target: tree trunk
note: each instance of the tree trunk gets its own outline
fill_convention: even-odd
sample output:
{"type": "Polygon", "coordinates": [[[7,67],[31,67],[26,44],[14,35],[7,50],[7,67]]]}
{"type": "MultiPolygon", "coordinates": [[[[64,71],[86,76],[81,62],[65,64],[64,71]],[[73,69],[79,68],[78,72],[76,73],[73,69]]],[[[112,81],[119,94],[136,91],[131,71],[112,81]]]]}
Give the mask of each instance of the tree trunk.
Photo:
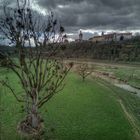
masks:
{"type": "Polygon", "coordinates": [[[85,77],[83,77],[83,83],[85,81],[85,77]]]}
{"type": "Polygon", "coordinates": [[[40,119],[38,113],[38,109],[36,105],[34,105],[32,106],[31,115],[31,119],[32,117],[31,122],[32,120],[31,124],[33,128],[38,128],[40,123],[40,119]]]}

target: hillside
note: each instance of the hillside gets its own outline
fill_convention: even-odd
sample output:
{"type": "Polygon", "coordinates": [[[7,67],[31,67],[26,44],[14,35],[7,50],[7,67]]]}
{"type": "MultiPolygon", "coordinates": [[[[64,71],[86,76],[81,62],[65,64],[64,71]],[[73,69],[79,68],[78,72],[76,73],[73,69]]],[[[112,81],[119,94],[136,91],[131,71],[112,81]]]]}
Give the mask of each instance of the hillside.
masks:
{"type": "MultiPolygon", "coordinates": [[[[42,54],[47,55],[49,51],[51,51],[50,47],[58,47],[62,48],[58,52],[56,56],[58,57],[62,57],[62,56],[67,59],[72,58],[78,58],[91,59],[102,60],[106,60],[116,62],[121,62],[119,61],[128,62],[132,62],[137,61],[135,62],[140,62],[140,40],[138,39],[125,41],[119,42],[107,42],[95,43],[90,41],[74,42],[58,44],[49,44],[44,48],[42,48],[42,54]]],[[[7,52],[12,54],[15,53],[15,49],[14,47],[0,46],[0,52],[7,52]]]]}
{"type": "Polygon", "coordinates": [[[116,42],[98,43],[94,43],[89,41],[79,42],[80,43],[73,42],[68,44],[64,44],[62,48],[63,48],[63,51],[60,53],[66,56],[64,57],[73,58],[83,58],[96,59],[101,60],[118,61],[136,61],[140,62],[140,41],[138,40],[130,40],[128,41],[120,42],[116,42]]]}

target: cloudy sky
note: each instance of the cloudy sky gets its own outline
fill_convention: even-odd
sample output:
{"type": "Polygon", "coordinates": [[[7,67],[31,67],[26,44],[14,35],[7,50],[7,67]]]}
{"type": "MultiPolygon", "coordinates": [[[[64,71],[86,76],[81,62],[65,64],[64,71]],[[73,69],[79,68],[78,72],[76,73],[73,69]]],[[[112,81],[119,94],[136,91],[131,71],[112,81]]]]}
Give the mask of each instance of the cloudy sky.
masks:
{"type": "MultiPolygon", "coordinates": [[[[140,0],[32,0],[31,4],[33,9],[45,15],[48,11],[52,10],[54,12],[65,28],[67,33],[72,37],[74,38],[78,38],[78,34],[79,30],[83,30],[84,38],[87,38],[93,36],[93,34],[98,34],[99,32],[106,31],[110,31],[110,32],[115,30],[126,31],[130,31],[132,30],[136,32],[140,31],[140,0]]],[[[8,0],[12,3],[13,2],[14,4],[14,0],[8,0]]]]}

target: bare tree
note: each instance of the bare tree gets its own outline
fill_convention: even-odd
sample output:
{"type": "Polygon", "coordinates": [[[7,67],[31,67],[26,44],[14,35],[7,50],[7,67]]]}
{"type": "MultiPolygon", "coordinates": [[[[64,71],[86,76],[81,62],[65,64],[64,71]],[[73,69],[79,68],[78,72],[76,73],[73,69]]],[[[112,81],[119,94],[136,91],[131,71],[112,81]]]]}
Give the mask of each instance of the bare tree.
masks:
{"type": "Polygon", "coordinates": [[[88,76],[92,73],[92,69],[90,68],[89,68],[88,64],[80,64],[79,66],[78,64],[77,70],[78,74],[82,77],[83,82],[84,82],[86,77],[88,76]]]}
{"type": "Polygon", "coordinates": [[[47,21],[46,17],[40,16],[36,16],[30,7],[29,1],[25,0],[22,4],[17,0],[17,7],[13,9],[4,5],[4,16],[0,18],[0,30],[5,36],[7,38],[11,41],[11,43],[15,45],[15,52],[13,57],[6,54],[5,55],[8,62],[8,66],[17,76],[20,81],[22,91],[18,95],[16,91],[9,83],[9,79],[4,80],[4,79],[0,81],[0,83],[8,88],[15,97],[17,101],[25,104],[25,110],[27,114],[24,120],[21,121],[18,126],[18,130],[23,133],[30,134],[38,134],[43,130],[42,123],[42,119],[39,113],[39,109],[47,102],[57,93],[62,90],[64,86],[63,82],[66,76],[72,67],[73,63],[63,64],[62,59],[56,59],[57,54],[61,48],[61,42],[63,38],[64,28],[58,22],[55,18],[52,12],[48,15],[47,21]]]}

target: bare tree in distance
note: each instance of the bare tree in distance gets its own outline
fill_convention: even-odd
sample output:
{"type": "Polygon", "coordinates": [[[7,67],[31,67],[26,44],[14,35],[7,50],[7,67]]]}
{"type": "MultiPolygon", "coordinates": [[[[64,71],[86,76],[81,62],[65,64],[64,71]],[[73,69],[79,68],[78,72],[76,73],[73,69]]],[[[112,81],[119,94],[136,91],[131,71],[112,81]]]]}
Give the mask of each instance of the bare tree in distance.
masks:
{"type": "Polygon", "coordinates": [[[27,114],[23,120],[19,122],[18,127],[18,131],[23,134],[38,136],[42,132],[43,128],[43,120],[40,115],[39,111],[45,104],[47,102],[57,93],[63,89],[64,85],[63,81],[72,67],[73,63],[63,64],[62,59],[56,59],[56,55],[61,48],[61,42],[63,38],[64,30],[63,25],[62,27],[55,18],[53,13],[51,12],[46,21],[46,17],[44,18],[35,16],[34,13],[30,7],[28,0],[23,0],[23,3],[21,3],[17,0],[17,7],[13,9],[6,6],[4,6],[4,15],[0,19],[0,30],[4,35],[7,38],[15,45],[15,51],[14,56],[9,56],[8,54],[4,54],[8,63],[8,68],[12,70],[16,75],[19,79],[22,91],[18,94],[16,91],[9,83],[10,80],[7,78],[0,81],[1,84],[9,89],[18,102],[24,103],[24,110],[27,114]],[[47,49],[47,52],[43,51],[47,49]]]}
{"type": "Polygon", "coordinates": [[[84,82],[87,76],[88,77],[92,72],[92,68],[89,67],[88,64],[79,64],[77,67],[77,72],[82,78],[83,83],[84,82]]]}

